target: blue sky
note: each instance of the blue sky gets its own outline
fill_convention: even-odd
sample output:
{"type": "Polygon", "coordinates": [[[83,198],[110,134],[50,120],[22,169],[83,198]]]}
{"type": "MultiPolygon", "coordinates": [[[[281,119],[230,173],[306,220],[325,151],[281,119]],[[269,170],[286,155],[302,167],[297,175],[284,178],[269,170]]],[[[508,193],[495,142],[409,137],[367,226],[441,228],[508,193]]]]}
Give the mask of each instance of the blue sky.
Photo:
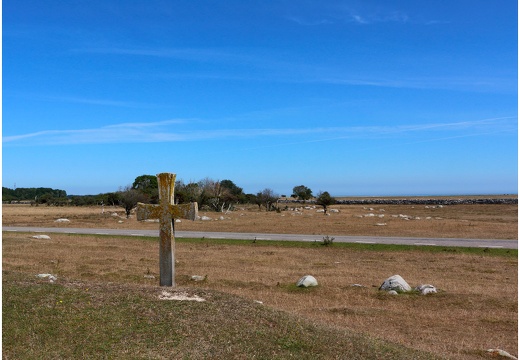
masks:
{"type": "Polygon", "coordinates": [[[235,0],[217,1],[3,0],[3,53],[2,184],[7,187],[50,187],[66,190],[68,194],[95,194],[114,191],[133,182],[138,175],[172,172],[186,182],[210,178],[216,180],[229,179],[250,194],[269,188],[280,194],[290,194],[297,184],[336,195],[378,196],[518,193],[517,1],[459,1],[259,1],[235,0]]]}

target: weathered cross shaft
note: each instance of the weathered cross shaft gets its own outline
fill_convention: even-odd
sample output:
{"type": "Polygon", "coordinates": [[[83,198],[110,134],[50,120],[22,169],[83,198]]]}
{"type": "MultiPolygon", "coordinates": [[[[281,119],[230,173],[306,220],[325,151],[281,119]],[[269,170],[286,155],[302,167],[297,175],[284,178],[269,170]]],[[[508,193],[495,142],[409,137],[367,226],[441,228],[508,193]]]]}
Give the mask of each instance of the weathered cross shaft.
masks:
{"type": "Polygon", "coordinates": [[[174,205],[174,188],[176,175],[171,173],[161,173],[157,175],[159,192],[159,204],[157,205],[138,203],[137,208],[137,221],[149,219],[159,219],[160,227],[160,243],[159,250],[160,286],[175,286],[175,250],[174,223],[175,219],[182,218],[187,219],[196,220],[198,216],[198,207],[196,202],[188,204],[174,205]]]}

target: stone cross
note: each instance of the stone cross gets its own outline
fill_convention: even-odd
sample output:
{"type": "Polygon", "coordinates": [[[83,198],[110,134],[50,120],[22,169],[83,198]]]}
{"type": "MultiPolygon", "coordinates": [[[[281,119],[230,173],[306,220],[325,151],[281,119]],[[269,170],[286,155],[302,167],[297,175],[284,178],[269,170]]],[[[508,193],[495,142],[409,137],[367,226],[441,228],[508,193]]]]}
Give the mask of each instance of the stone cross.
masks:
{"type": "Polygon", "coordinates": [[[185,219],[196,220],[198,216],[198,206],[196,202],[187,204],[174,205],[174,188],[176,175],[169,173],[162,173],[157,174],[159,194],[159,205],[137,203],[137,220],[140,221],[148,219],[159,219],[160,227],[160,245],[159,249],[160,281],[160,286],[175,286],[175,250],[174,225],[175,219],[181,218],[185,219]]]}

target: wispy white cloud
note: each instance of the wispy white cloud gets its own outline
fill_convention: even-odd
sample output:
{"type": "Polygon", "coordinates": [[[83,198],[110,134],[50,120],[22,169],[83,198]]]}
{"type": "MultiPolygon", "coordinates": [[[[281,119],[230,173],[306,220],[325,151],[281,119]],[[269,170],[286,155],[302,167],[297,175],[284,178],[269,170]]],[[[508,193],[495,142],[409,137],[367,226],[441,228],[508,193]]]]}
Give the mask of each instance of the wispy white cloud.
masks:
{"type": "MultiPolygon", "coordinates": [[[[373,69],[362,66],[352,67],[340,67],[336,64],[332,65],[311,63],[305,63],[298,59],[288,59],[283,52],[267,52],[263,49],[256,48],[120,48],[91,48],[76,50],[81,52],[130,56],[141,56],[163,58],[174,58],[182,61],[224,64],[227,66],[219,66],[218,70],[212,69],[193,72],[180,72],[154,71],[138,74],[124,75],[133,78],[141,78],[149,80],[153,78],[164,79],[172,78],[189,79],[206,79],[220,81],[264,82],[285,83],[307,83],[378,87],[387,88],[436,89],[480,92],[507,92],[516,91],[517,85],[515,77],[507,76],[501,77],[489,76],[482,72],[466,76],[440,76],[434,72],[426,74],[405,73],[393,74],[384,73],[378,74],[373,69]]],[[[139,107],[152,107],[155,105],[136,102],[61,96],[45,96],[48,100],[112,106],[139,107]]],[[[397,12],[383,17],[366,17],[354,14],[348,15],[361,23],[369,23],[373,21],[408,21],[406,15],[397,12]]],[[[426,59],[436,66],[444,60],[426,59]]],[[[424,58],[416,61],[426,61],[424,58]]]]}
{"type": "Polygon", "coordinates": [[[369,24],[370,22],[366,19],[360,15],[356,14],[352,14],[351,17],[351,21],[352,19],[354,23],[355,22],[359,24],[369,24]]]}
{"type": "Polygon", "coordinates": [[[285,17],[295,23],[303,26],[307,26],[347,24],[351,23],[363,25],[382,23],[426,23],[431,23],[431,21],[421,21],[417,19],[412,19],[406,12],[399,10],[384,9],[368,10],[360,10],[349,7],[339,6],[325,7],[321,6],[311,11],[308,9],[301,11],[297,14],[295,13],[285,17]]]}
{"type": "MultiPolygon", "coordinates": [[[[383,138],[404,136],[410,133],[434,133],[446,136],[460,136],[461,131],[464,135],[495,132],[517,132],[517,117],[503,117],[480,120],[445,123],[416,124],[409,125],[381,126],[323,127],[299,128],[263,128],[221,129],[200,129],[200,125],[193,129],[192,123],[197,120],[177,119],[146,123],[123,123],[88,129],[48,130],[24,134],[3,136],[3,145],[62,145],[85,144],[136,143],[159,142],[185,142],[207,140],[262,138],[269,137],[280,137],[287,139],[306,136],[304,142],[312,142],[336,139],[359,138],[383,138]]],[[[203,123],[199,121],[197,125],[203,123]]]]}

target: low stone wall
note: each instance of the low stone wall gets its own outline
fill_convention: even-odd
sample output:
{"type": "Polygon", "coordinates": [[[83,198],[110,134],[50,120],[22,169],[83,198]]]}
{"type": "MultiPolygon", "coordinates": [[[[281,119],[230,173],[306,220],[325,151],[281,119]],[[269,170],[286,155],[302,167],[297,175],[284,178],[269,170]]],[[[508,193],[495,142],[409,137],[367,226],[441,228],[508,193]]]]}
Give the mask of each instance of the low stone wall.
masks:
{"type": "MultiPolygon", "coordinates": [[[[335,204],[356,205],[423,205],[458,205],[465,204],[463,205],[476,204],[518,204],[518,198],[477,198],[473,199],[469,198],[453,199],[440,199],[442,198],[434,199],[421,198],[413,199],[414,198],[406,199],[395,199],[373,198],[368,199],[347,199],[337,200],[335,204]]],[[[303,201],[293,200],[283,200],[278,203],[299,203],[303,204],[303,201]]],[[[304,203],[307,204],[314,204],[315,200],[309,200],[304,203]]]]}
{"type": "Polygon", "coordinates": [[[518,204],[518,198],[507,198],[493,199],[494,198],[485,199],[481,198],[477,199],[464,198],[466,199],[369,199],[347,200],[338,200],[336,204],[376,204],[399,205],[413,205],[417,204],[422,205],[449,205],[472,204],[518,204]]]}

